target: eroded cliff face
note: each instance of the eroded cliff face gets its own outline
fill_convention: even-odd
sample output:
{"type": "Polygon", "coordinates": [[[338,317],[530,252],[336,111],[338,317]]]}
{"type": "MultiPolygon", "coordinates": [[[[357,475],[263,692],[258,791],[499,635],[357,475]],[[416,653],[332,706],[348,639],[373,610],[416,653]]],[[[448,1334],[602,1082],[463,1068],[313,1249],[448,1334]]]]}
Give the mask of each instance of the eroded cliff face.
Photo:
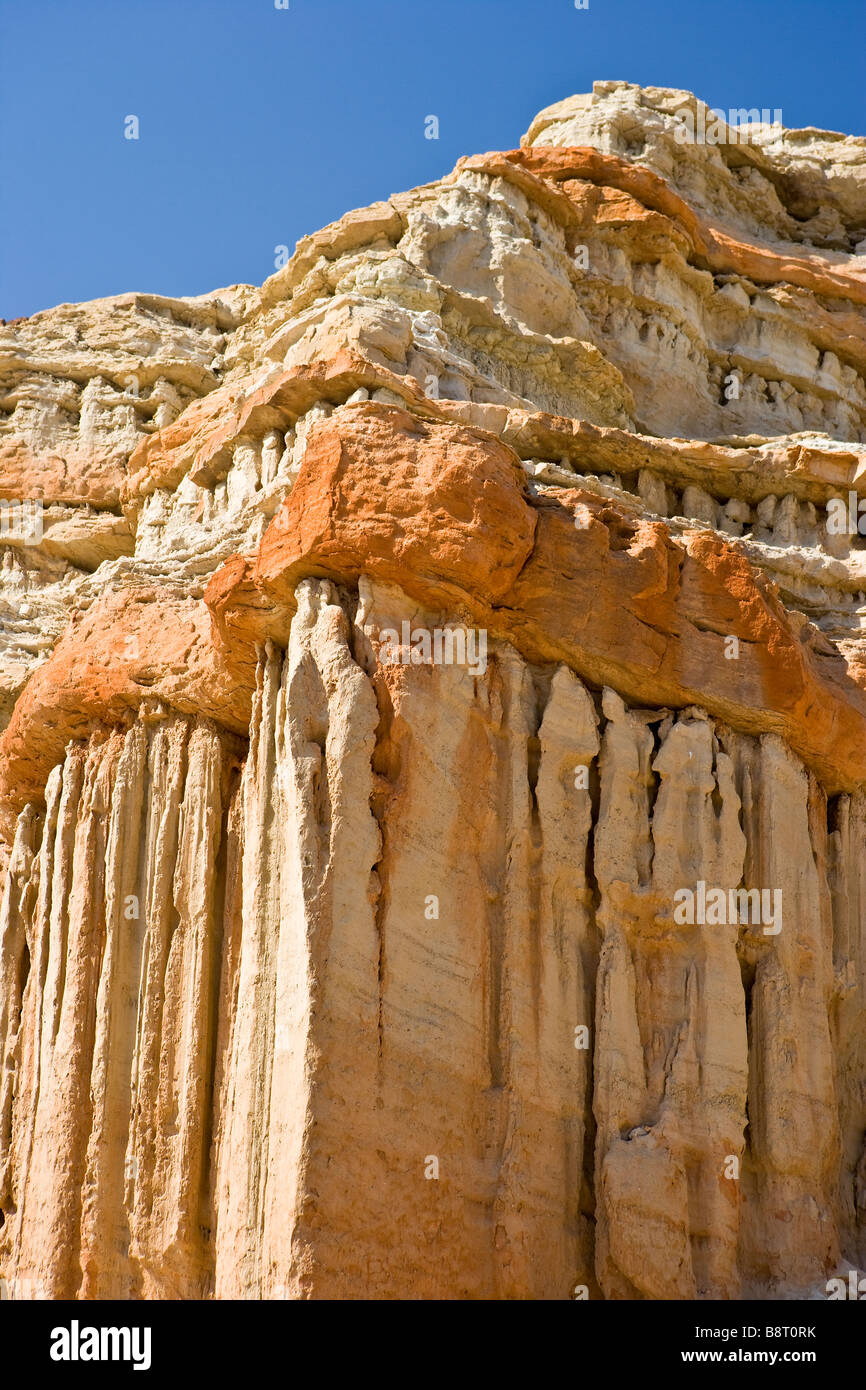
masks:
{"type": "Polygon", "coordinates": [[[520,150],[465,158],[448,178],[348,216],[310,238],[261,290],[237,286],[194,301],[135,296],[49,311],[1,330],[0,496],[42,502],[40,533],[3,529],[0,784],[0,1277],[12,1297],[762,1299],[825,1296],[828,1278],[866,1265],[866,559],[856,508],[866,493],[866,141],[768,126],[715,145],[680,142],[676,122],[703,109],[689,94],[603,82],[537,117],[520,150]]]}

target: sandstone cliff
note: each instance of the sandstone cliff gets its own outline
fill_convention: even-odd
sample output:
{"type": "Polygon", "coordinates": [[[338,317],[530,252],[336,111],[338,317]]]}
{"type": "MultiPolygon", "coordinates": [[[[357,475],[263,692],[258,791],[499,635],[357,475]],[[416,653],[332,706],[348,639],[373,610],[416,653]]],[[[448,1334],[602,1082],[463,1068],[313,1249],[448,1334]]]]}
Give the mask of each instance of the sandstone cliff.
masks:
{"type": "Polygon", "coordinates": [[[0,329],[0,505],[40,501],[39,530],[3,525],[0,577],[0,1277],[15,1295],[57,1298],[769,1298],[823,1296],[828,1277],[866,1266],[866,545],[856,523],[866,488],[866,139],[763,125],[709,144],[680,140],[682,118],[706,111],[689,93],[604,83],[539,115],[518,150],[467,157],[443,180],[352,213],[309,238],[261,289],[241,285],[186,301],[139,294],[47,311],[0,329]]]}

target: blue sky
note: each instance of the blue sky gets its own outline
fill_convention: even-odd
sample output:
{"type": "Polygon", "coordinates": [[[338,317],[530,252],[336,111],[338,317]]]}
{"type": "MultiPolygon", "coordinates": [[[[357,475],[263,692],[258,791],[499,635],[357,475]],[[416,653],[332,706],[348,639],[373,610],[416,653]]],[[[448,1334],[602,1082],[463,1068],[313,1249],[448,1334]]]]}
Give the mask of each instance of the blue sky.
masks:
{"type": "Polygon", "coordinates": [[[592,0],[584,12],[566,0],[291,0],[284,11],[269,0],[0,0],[0,316],[8,319],[54,305],[133,290],[186,296],[234,282],[260,283],[274,270],[274,250],[356,207],[447,173],[462,153],[515,147],[536,110],[601,78],[689,88],[715,107],[782,107],[785,122],[866,134],[866,5],[863,0],[734,0],[700,5],[688,0],[592,0]],[[124,139],[124,119],[139,116],[140,139],[124,139]],[[425,116],[439,118],[439,140],[424,139],[425,116]]]}

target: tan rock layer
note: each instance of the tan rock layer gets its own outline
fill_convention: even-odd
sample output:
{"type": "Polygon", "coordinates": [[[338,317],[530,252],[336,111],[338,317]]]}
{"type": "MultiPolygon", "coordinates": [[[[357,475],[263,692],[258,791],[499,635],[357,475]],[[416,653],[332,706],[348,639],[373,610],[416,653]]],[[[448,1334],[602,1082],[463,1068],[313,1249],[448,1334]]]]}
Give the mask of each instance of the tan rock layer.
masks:
{"type": "Polygon", "coordinates": [[[599,705],[569,669],[531,668],[510,645],[495,643],[481,678],[458,666],[380,666],[374,656],[383,630],[432,616],[396,588],[363,579],[359,605],[342,603],[327,580],[299,584],[287,652],[269,644],[259,657],[245,773],[208,721],[146,715],[126,732],[75,743],[50,778],[45,811],[22,813],[0,910],[0,957],[5,987],[1,1262],[5,1276],[60,1297],[571,1297],[579,1286],[609,1298],[726,1298],[809,1290],[844,1258],[860,1258],[856,1219],[865,1114],[861,1094],[836,1086],[839,979],[861,982],[847,997],[846,1039],[863,1032],[863,938],[849,926],[863,837],[862,796],[834,802],[840,837],[829,836],[827,797],[778,737],[738,735],[694,709],[675,717],[629,707],[610,689],[599,705]],[[724,887],[777,885],[784,896],[781,930],[674,923],[673,891],[701,874],[724,887]]]}

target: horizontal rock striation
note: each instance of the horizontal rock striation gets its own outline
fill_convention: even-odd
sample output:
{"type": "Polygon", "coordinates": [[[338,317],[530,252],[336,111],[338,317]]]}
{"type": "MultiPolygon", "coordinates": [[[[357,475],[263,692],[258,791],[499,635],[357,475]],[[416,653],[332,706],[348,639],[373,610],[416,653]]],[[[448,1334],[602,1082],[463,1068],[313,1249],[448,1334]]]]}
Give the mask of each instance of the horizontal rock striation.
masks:
{"type": "Polygon", "coordinates": [[[775,1299],[825,1296],[828,1279],[866,1265],[866,558],[857,518],[866,490],[866,141],[761,124],[712,144],[680,141],[677,122],[707,114],[691,94],[602,82],[539,115],[518,150],[466,157],[447,178],[349,215],[307,239],[270,281],[185,301],[138,295],[51,310],[0,329],[0,1276],[12,1296],[75,1298],[775,1299]]]}

